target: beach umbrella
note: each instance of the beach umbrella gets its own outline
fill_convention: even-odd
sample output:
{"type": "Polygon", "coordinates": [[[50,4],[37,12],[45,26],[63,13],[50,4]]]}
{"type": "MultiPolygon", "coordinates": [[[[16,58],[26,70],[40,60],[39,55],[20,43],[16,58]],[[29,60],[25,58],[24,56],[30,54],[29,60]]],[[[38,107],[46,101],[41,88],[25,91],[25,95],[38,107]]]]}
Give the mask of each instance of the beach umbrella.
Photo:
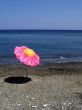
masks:
{"type": "Polygon", "coordinates": [[[32,66],[32,67],[36,66],[40,64],[40,58],[35,52],[35,51],[25,46],[19,46],[21,47],[17,46],[16,46],[14,50],[14,53],[17,59],[24,63],[26,65],[32,66]]]}

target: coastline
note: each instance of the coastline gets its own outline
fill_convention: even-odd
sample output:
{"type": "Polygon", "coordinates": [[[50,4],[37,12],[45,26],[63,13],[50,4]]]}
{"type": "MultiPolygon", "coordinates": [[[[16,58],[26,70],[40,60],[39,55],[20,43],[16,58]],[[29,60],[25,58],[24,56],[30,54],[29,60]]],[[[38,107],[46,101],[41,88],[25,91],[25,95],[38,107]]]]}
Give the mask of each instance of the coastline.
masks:
{"type": "Polygon", "coordinates": [[[17,75],[17,76],[24,75],[22,76],[27,75],[37,75],[35,76],[39,75],[37,76],[53,75],[65,75],[78,74],[82,74],[81,71],[82,73],[82,62],[66,62],[64,63],[49,63],[45,64],[35,67],[30,67],[23,64],[10,64],[0,65],[0,77],[3,77],[9,75],[14,75],[12,76],[17,75]]]}
{"type": "Polygon", "coordinates": [[[80,62],[71,62],[71,63],[53,64],[47,64],[43,65],[33,68],[27,67],[24,65],[19,64],[11,65],[0,65],[0,105],[1,109],[13,110],[15,109],[22,110],[26,110],[28,107],[28,110],[43,110],[41,109],[48,110],[55,110],[53,109],[61,110],[65,109],[66,110],[80,110],[82,106],[81,104],[82,98],[82,63],[80,62]],[[32,81],[26,83],[20,84],[16,84],[8,83],[3,80],[6,78],[13,76],[12,77],[16,76],[20,76],[26,77],[26,76],[32,79],[32,81]]]}

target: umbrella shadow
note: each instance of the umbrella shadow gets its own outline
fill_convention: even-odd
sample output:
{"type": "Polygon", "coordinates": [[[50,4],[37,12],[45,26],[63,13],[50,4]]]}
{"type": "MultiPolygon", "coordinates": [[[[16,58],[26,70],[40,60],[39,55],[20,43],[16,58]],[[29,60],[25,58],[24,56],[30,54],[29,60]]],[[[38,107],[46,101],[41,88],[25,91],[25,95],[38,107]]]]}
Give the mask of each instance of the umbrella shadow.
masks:
{"type": "Polygon", "coordinates": [[[21,84],[26,83],[32,81],[32,79],[28,77],[18,76],[10,76],[12,77],[5,78],[4,81],[5,82],[13,84],[21,84]]]}

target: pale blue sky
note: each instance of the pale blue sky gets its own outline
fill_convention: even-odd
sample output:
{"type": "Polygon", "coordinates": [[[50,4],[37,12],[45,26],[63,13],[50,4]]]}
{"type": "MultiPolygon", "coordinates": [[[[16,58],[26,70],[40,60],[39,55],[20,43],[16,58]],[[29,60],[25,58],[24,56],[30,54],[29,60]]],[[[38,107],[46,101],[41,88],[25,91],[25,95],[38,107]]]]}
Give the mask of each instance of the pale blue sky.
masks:
{"type": "Polygon", "coordinates": [[[0,29],[78,29],[82,30],[82,0],[0,0],[0,29]]]}

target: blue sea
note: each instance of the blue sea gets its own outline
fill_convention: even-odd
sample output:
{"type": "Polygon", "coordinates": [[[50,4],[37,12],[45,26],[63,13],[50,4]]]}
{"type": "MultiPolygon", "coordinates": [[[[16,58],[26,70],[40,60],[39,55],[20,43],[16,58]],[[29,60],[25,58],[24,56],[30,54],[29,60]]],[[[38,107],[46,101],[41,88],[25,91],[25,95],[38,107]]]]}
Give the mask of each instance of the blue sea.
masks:
{"type": "Polygon", "coordinates": [[[82,62],[82,31],[80,30],[0,30],[0,64],[11,64],[20,63],[15,57],[14,52],[14,48],[17,46],[22,46],[24,45],[35,50],[38,55],[40,56],[41,60],[41,64],[50,63],[54,63],[71,62],[82,62]]]}

